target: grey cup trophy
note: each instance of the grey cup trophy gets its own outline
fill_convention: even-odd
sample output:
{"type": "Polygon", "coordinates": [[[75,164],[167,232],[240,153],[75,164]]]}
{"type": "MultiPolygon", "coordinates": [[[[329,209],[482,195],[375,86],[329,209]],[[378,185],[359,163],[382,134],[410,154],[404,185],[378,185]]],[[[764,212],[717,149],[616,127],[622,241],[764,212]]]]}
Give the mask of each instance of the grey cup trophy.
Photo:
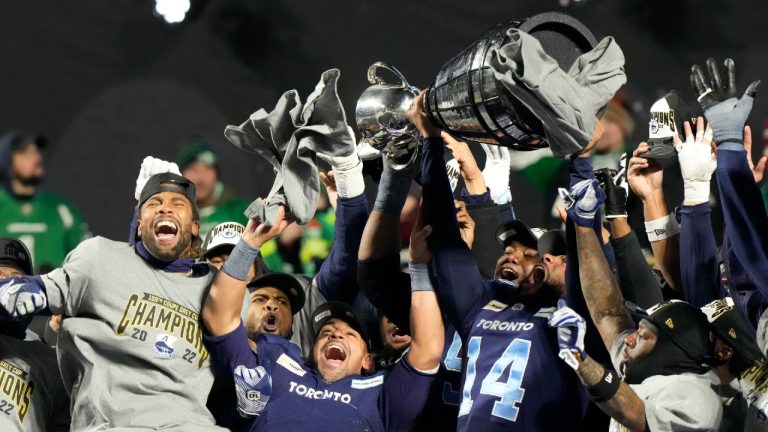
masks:
{"type": "MultiPolygon", "coordinates": [[[[547,54],[554,58],[563,70],[567,70],[580,55],[592,49],[598,43],[591,32],[577,20],[562,13],[550,12],[496,26],[487,31],[484,35],[443,66],[430,88],[425,101],[425,108],[435,125],[461,140],[505,146],[517,150],[533,150],[549,147],[541,122],[501,84],[497,82],[491,69],[487,64],[491,51],[507,43],[507,29],[516,28],[538,39],[547,54]]],[[[362,141],[381,151],[393,165],[402,168],[416,160],[418,134],[405,118],[405,113],[418,91],[394,68],[381,63],[376,63],[368,69],[368,79],[373,85],[364,92],[357,104],[357,126],[363,137],[362,141]],[[377,68],[389,69],[400,79],[400,83],[387,83],[376,75],[377,68]],[[391,157],[397,157],[396,165],[391,157]]]]}

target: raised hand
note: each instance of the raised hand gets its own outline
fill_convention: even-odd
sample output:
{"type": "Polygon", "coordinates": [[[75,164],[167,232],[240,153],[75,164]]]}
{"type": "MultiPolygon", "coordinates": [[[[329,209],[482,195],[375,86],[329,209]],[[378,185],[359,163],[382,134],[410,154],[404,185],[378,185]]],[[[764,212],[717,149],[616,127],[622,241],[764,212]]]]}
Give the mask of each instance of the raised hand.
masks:
{"type": "Polygon", "coordinates": [[[692,131],[689,122],[684,122],[684,129],[686,141],[682,142],[676,133],[674,137],[674,144],[678,154],[684,186],[684,205],[693,205],[708,202],[710,193],[710,182],[712,174],[716,168],[716,158],[712,141],[712,130],[709,126],[705,128],[703,117],[698,117],[696,136],[692,131]]]}
{"type": "Polygon", "coordinates": [[[649,151],[649,145],[643,141],[632,154],[627,171],[627,179],[629,186],[632,190],[641,200],[645,201],[650,198],[655,194],[661,193],[663,177],[663,172],[660,165],[648,161],[650,160],[640,157],[649,151]]]}
{"type": "Polygon", "coordinates": [[[140,198],[140,194],[149,178],[160,173],[170,172],[176,174],[181,175],[178,167],[176,163],[169,162],[161,159],[150,156],[144,157],[139,174],[136,180],[135,194],[134,195],[137,202],[140,198]]]}
{"type": "Polygon", "coordinates": [[[490,191],[493,201],[497,204],[502,205],[510,202],[512,199],[509,182],[510,168],[510,154],[508,148],[501,146],[486,144],[481,144],[481,148],[485,151],[486,157],[485,167],[482,172],[483,177],[490,191]]]}
{"type": "Polygon", "coordinates": [[[744,147],[746,154],[747,162],[753,174],[756,183],[760,183],[763,179],[766,166],[766,162],[768,162],[768,156],[762,156],[756,165],[753,163],[751,154],[752,148],[752,139],[750,126],[745,126],[743,135],[744,147]]]}
{"type": "Polygon", "coordinates": [[[697,65],[692,66],[690,78],[691,85],[703,110],[706,118],[713,130],[714,139],[718,145],[728,142],[735,143],[742,143],[742,131],[747,118],[751,110],[760,83],[759,79],[750,83],[742,97],[737,100],[736,89],[735,65],[732,59],[727,59],[723,62],[726,69],[726,81],[721,78],[715,59],[710,58],[706,61],[709,77],[705,77],[701,68],[697,65]]]}
{"type": "Polygon", "coordinates": [[[564,361],[573,369],[577,370],[580,362],[586,358],[584,340],[586,332],[586,321],[576,312],[567,306],[563,298],[558,301],[558,308],[547,321],[550,327],[557,328],[559,351],[558,355],[564,361]]]}
{"type": "Polygon", "coordinates": [[[570,191],[560,187],[559,192],[565,203],[565,207],[569,218],[576,224],[580,226],[587,227],[593,226],[594,219],[597,211],[606,198],[605,192],[600,188],[598,180],[594,179],[587,179],[579,182],[572,186],[570,191]]]}
{"type": "Polygon", "coordinates": [[[285,219],[285,207],[280,205],[278,214],[273,225],[268,225],[264,223],[260,223],[253,219],[250,219],[243,234],[242,240],[249,246],[255,249],[261,248],[262,245],[272,239],[280,235],[282,232],[292,221],[285,219]]]}

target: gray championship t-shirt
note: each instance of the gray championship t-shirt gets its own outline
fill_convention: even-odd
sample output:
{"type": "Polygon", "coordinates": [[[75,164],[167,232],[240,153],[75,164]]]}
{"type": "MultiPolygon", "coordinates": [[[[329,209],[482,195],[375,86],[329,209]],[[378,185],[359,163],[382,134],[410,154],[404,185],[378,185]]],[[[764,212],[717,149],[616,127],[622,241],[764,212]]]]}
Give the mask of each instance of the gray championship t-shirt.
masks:
{"type": "Polygon", "coordinates": [[[69,430],[69,399],[63,385],[57,363],[55,350],[40,341],[27,341],[0,334],[0,431],[61,432],[69,430]]]}
{"type": "MultiPolygon", "coordinates": [[[[642,383],[629,385],[644,402],[647,423],[651,431],[658,432],[699,431],[717,431],[722,419],[722,407],[720,399],[710,386],[710,382],[706,375],[701,375],[690,373],[685,373],[677,375],[667,376],[658,375],[647,378],[642,383]]],[[[612,364],[622,377],[623,365],[622,354],[625,339],[633,331],[627,330],[618,336],[611,349],[612,364]]],[[[609,431],[614,432],[629,431],[626,427],[611,419],[609,431]]]]}
{"type": "Polygon", "coordinates": [[[128,244],[96,237],[83,242],[67,256],[63,267],[43,276],[51,312],[65,315],[58,341],[58,357],[64,383],[71,397],[72,431],[91,430],[166,430],[190,432],[219,430],[205,404],[213,381],[208,352],[204,345],[200,313],[206,289],[212,281],[213,273],[200,278],[155,269],[138,256],[128,244]]]}

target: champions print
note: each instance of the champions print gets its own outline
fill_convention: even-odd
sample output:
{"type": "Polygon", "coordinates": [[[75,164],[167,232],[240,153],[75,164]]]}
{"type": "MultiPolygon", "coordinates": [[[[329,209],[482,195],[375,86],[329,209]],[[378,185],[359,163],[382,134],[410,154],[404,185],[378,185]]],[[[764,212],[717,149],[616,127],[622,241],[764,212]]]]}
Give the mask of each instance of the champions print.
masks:
{"type": "Polygon", "coordinates": [[[0,360],[0,394],[0,413],[10,416],[16,416],[22,425],[29,411],[34,390],[34,383],[29,380],[27,373],[20,368],[5,360],[0,360]]]}
{"type": "Polygon", "coordinates": [[[203,343],[203,336],[199,318],[199,314],[179,304],[152,294],[145,293],[141,294],[134,293],[129,298],[115,331],[117,335],[126,334],[128,328],[134,328],[135,335],[131,333],[131,337],[144,341],[148,338],[146,332],[140,328],[144,327],[155,329],[165,333],[162,338],[153,341],[153,351],[158,358],[170,358],[174,350],[173,345],[177,338],[185,341],[192,345],[193,350],[188,349],[180,356],[185,360],[191,363],[196,360],[199,369],[210,355],[203,343]]]}

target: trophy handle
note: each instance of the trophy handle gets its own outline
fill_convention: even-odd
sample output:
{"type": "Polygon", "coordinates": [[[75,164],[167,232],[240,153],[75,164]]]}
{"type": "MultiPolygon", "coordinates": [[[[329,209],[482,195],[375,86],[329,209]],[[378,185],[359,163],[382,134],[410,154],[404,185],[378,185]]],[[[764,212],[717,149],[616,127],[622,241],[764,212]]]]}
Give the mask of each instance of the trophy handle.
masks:
{"type": "Polygon", "coordinates": [[[394,67],[386,64],[382,62],[376,62],[369,67],[367,72],[367,76],[369,83],[378,85],[387,83],[377,74],[377,69],[382,68],[388,70],[398,78],[399,78],[403,87],[408,88],[412,88],[403,75],[394,67]]]}

